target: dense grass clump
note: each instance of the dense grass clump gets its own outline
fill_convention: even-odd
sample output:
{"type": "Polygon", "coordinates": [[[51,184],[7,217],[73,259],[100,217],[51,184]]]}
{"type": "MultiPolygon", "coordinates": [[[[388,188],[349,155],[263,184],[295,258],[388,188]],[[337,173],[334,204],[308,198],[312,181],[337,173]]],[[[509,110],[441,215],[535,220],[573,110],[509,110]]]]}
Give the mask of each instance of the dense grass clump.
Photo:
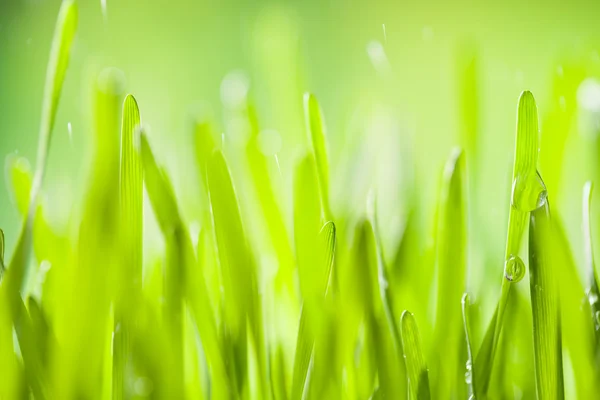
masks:
{"type": "Polygon", "coordinates": [[[496,260],[490,285],[480,289],[467,282],[468,270],[481,268],[469,259],[469,228],[479,223],[472,220],[473,171],[477,168],[477,111],[468,96],[475,96],[473,63],[469,65],[462,88],[463,136],[461,146],[453,149],[442,171],[433,243],[425,243],[414,217],[419,201],[413,202],[398,242],[391,247],[380,226],[381,200],[374,190],[354,212],[339,210],[332,198],[325,114],[314,94],[305,94],[306,150],[295,164],[290,205],[286,203],[270,167],[272,161],[262,149],[258,116],[247,96],[237,106],[250,131],[242,153],[224,147],[208,120],[196,119],[190,143],[197,159],[199,231],[185,217],[168,172],[160,163],[161,149],[154,145],[143,122],[144,110],[132,95],[124,96],[121,75],[116,69],[104,70],[93,87],[94,147],[88,181],[80,209],[71,211],[68,233],[57,231],[47,219],[53,211],[41,200],[45,168],[58,104],[77,24],[77,4],[71,0],[64,0],[59,14],[48,66],[35,171],[24,158],[10,158],[7,164],[10,189],[23,222],[15,249],[5,251],[5,236],[0,230],[0,399],[160,398],[245,399],[530,399],[594,398],[600,389],[600,294],[594,258],[592,183],[586,183],[583,193],[584,244],[571,243],[552,204],[555,187],[544,184],[546,170],[554,186],[558,165],[539,167],[540,141],[537,104],[532,93],[524,90],[517,101],[515,148],[504,260],[496,260]],[[165,250],[161,260],[144,260],[145,213],[155,217],[165,250]],[[248,173],[243,186],[228,164],[234,158],[248,173]],[[498,301],[490,314],[478,301],[480,295],[498,301]],[[577,266],[571,251],[585,252],[586,266],[577,266]],[[257,236],[267,241],[270,251],[256,250],[257,236]],[[579,280],[579,270],[585,270],[586,281],[579,280]]]}

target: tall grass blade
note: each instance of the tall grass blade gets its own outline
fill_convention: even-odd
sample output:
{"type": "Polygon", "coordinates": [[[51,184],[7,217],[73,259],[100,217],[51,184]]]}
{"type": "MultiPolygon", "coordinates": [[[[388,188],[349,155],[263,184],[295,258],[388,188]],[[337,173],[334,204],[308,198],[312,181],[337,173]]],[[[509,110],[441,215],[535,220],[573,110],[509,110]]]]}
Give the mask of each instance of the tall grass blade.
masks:
{"type": "Polygon", "coordinates": [[[286,228],[283,214],[275,193],[270,175],[266,156],[261,152],[260,145],[259,128],[256,113],[252,106],[248,105],[248,114],[251,130],[251,136],[246,147],[246,153],[250,171],[259,201],[262,213],[264,217],[271,241],[279,262],[279,267],[280,275],[286,283],[291,285],[294,262],[294,259],[288,232],[286,228]]]}
{"type": "Polygon", "coordinates": [[[600,362],[600,291],[596,274],[596,270],[593,251],[592,220],[591,214],[592,196],[593,186],[592,182],[586,182],[583,189],[583,215],[584,245],[588,285],[587,295],[591,312],[591,318],[594,328],[594,333],[596,341],[596,360],[600,362]]]}
{"type": "Polygon", "coordinates": [[[321,200],[324,212],[325,219],[332,219],[329,201],[329,167],[327,147],[327,142],[324,118],[319,104],[316,98],[313,94],[307,93],[304,96],[304,107],[307,130],[309,134],[311,143],[317,166],[319,187],[321,196],[321,200]]]}
{"type": "Polygon", "coordinates": [[[123,105],[123,111],[121,137],[120,193],[121,225],[122,237],[124,248],[123,252],[124,256],[123,265],[125,276],[126,291],[138,291],[141,287],[142,250],[143,192],[143,173],[142,164],[139,153],[140,114],[136,99],[131,95],[127,95],[123,105]]]}
{"type": "Polygon", "coordinates": [[[435,342],[436,366],[435,391],[437,396],[441,398],[450,398],[461,386],[457,386],[458,367],[460,363],[462,347],[464,343],[461,326],[461,314],[460,301],[465,288],[465,278],[467,258],[466,240],[465,167],[463,152],[460,148],[455,148],[447,163],[444,171],[443,186],[439,212],[437,249],[438,285],[435,342]]]}
{"type": "Polygon", "coordinates": [[[508,269],[518,265],[522,270],[522,262],[519,257],[522,239],[524,233],[529,212],[536,209],[546,201],[547,193],[543,182],[537,173],[538,148],[539,138],[537,108],[533,95],[528,91],[524,91],[520,96],[517,109],[517,128],[511,199],[505,257],[505,268],[500,297],[496,310],[488,326],[485,337],[476,359],[476,378],[483,396],[487,393],[494,362],[495,353],[502,328],[502,321],[511,287],[515,280],[508,269]]]}
{"type": "Polygon", "coordinates": [[[319,234],[319,243],[316,252],[322,256],[322,271],[316,275],[318,287],[321,291],[319,298],[305,299],[301,312],[294,363],[292,387],[292,400],[301,399],[303,396],[312,353],[315,345],[315,340],[319,333],[318,331],[326,322],[323,314],[327,314],[323,311],[326,296],[330,287],[331,273],[334,260],[336,237],[335,224],[329,220],[322,228],[319,234]]]}
{"type": "Polygon", "coordinates": [[[249,325],[256,349],[258,360],[261,390],[265,396],[268,385],[260,300],[258,293],[257,275],[254,262],[243,227],[239,207],[228,167],[221,151],[216,150],[212,155],[207,165],[208,187],[214,228],[222,277],[224,298],[223,311],[228,337],[233,353],[228,361],[234,375],[238,393],[242,393],[246,384],[247,366],[247,343],[246,320],[249,325]]]}
{"type": "Polygon", "coordinates": [[[422,351],[421,345],[421,341],[416,322],[414,317],[409,311],[404,311],[401,317],[401,335],[409,386],[410,399],[415,400],[426,400],[430,399],[430,395],[428,371],[422,351]]]}
{"type": "MultiPolygon", "coordinates": [[[[50,140],[63,82],[68,65],[71,46],[76,32],[78,16],[77,5],[73,0],[64,0],[61,6],[55,28],[47,71],[42,108],[42,112],[35,172],[31,189],[27,215],[24,220],[19,238],[8,269],[13,271],[6,274],[6,290],[10,292],[16,292],[22,289],[24,281],[31,240],[31,228],[36,207],[38,194],[42,184],[48,152],[49,152],[50,140]]],[[[18,312],[17,304],[13,310],[18,312]]]]}
{"type": "Polygon", "coordinates": [[[138,105],[133,95],[128,95],[125,99],[123,106],[121,136],[119,197],[120,197],[120,223],[122,251],[122,261],[119,271],[119,278],[117,282],[120,286],[117,296],[117,304],[115,314],[115,325],[119,327],[115,332],[113,355],[114,364],[113,379],[113,399],[118,399],[124,397],[124,385],[123,381],[126,369],[126,364],[130,357],[130,329],[128,325],[134,317],[132,312],[131,305],[138,303],[141,292],[142,265],[143,175],[142,165],[138,149],[141,120],[138,105]]]}
{"type": "Polygon", "coordinates": [[[543,206],[532,212],[530,218],[529,249],[530,292],[533,317],[534,353],[537,398],[541,400],[564,399],[561,337],[558,283],[556,273],[556,268],[550,255],[553,243],[549,205],[547,201],[543,206]]]}

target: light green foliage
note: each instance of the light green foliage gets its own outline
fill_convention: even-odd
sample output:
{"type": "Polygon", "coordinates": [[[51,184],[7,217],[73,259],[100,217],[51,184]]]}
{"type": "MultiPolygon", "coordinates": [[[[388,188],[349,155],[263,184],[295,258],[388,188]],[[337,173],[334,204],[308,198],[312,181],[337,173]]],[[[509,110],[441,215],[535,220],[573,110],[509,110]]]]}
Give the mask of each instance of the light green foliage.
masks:
{"type": "Polygon", "coordinates": [[[401,318],[401,334],[408,379],[409,390],[411,399],[420,400],[426,400],[430,399],[430,395],[428,371],[422,351],[421,342],[416,322],[414,317],[409,311],[404,311],[401,318]]]}
{"type": "Polygon", "coordinates": [[[531,213],[529,236],[529,255],[530,289],[533,320],[534,353],[536,380],[537,398],[541,400],[550,399],[564,399],[562,356],[562,350],[558,282],[554,261],[551,256],[551,250],[553,243],[549,205],[547,203],[531,213]]]}
{"type": "Polygon", "coordinates": [[[511,199],[511,205],[509,212],[508,234],[506,244],[503,279],[500,298],[495,312],[488,326],[485,337],[476,359],[476,378],[484,396],[487,391],[493,366],[495,354],[502,327],[504,313],[513,282],[506,278],[506,269],[507,263],[512,271],[514,264],[514,257],[519,257],[522,239],[526,226],[528,213],[544,204],[547,195],[545,186],[537,172],[538,146],[539,138],[537,108],[532,92],[525,91],[520,96],[517,109],[517,125],[511,199]]]}
{"type": "Polygon", "coordinates": [[[304,109],[307,129],[311,143],[317,167],[319,187],[324,214],[326,219],[331,218],[331,214],[329,200],[329,164],[327,152],[327,141],[324,118],[319,104],[314,94],[306,93],[304,97],[304,109]]]}
{"type": "Polygon", "coordinates": [[[466,255],[466,236],[465,169],[464,156],[462,150],[457,148],[452,153],[445,167],[443,181],[443,186],[439,211],[437,257],[438,281],[438,300],[436,322],[436,360],[438,375],[435,375],[436,389],[436,395],[442,398],[446,398],[459,391],[462,385],[456,385],[457,379],[462,373],[462,369],[458,370],[457,366],[461,364],[463,352],[461,350],[465,342],[462,334],[460,301],[465,289],[466,255]]]}
{"type": "MultiPolygon", "coordinates": [[[[596,224],[591,182],[583,188],[583,241],[574,240],[571,224],[562,226],[560,215],[569,215],[571,188],[580,182],[568,182],[551,217],[547,195],[564,188],[558,186],[563,169],[562,149],[579,119],[576,93],[585,74],[581,65],[565,65],[560,79],[554,79],[549,112],[542,113],[544,131],[540,142],[536,101],[528,90],[518,98],[514,160],[509,190],[494,182],[490,185],[485,166],[499,161],[483,158],[487,125],[481,101],[487,98],[478,80],[483,59],[472,47],[459,58],[456,127],[449,127],[444,137],[459,133],[457,142],[426,143],[425,150],[434,155],[457,143],[444,168],[438,197],[431,196],[422,179],[440,172],[436,168],[413,170],[419,163],[404,160],[413,147],[383,148],[389,142],[378,141],[390,131],[404,135],[404,121],[389,117],[379,106],[373,107],[370,80],[359,105],[332,102],[332,108],[352,109],[352,120],[328,120],[337,134],[327,137],[325,114],[312,93],[303,97],[301,79],[273,65],[273,76],[250,86],[245,78],[228,79],[221,86],[224,121],[195,114],[182,153],[171,153],[180,126],[157,124],[150,92],[139,92],[141,111],[133,95],[127,95],[124,74],[114,67],[101,70],[78,111],[89,123],[76,128],[90,136],[74,137],[90,145],[90,154],[80,154],[83,187],[70,199],[51,171],[47,185],[42,185],[55,121],[64,117],[57,110],[77,24],[77,3],[63,0],[52,43],[46,76],[36,165],[12,152],[5,160],[7,188],[15,207],[11,212],[23,219],[18,235],[0,230],[0,399],[210,399],[255,400],[316,400],[316,399],[594,399],[600,387],[600,296],[594,260],[596,224]],[[500,188],[509,205],[506,243],[496,243],[493,223],[502,217],[482,188],[500,188]],[[263,91],[290,99],[283,113],[267,101],[263,107],[263,91]],[[196,169],[171,168],[193,154],[196,169]],[[269,151],[269,138],[277,138],[277,150],[269,151]],[[158,129],[150,134],[140,117],[158,129]],[[401,165],[387,165],[390,159],[404,159],[401,165]],[[67,216],[56,212],[64,202],[67,216]],[[549,176],[547,188],[539,173],[549,176]]],[[[274,13],[261,18],[270,44],[258,52],[291,68],[297,34],[289,25],[291,18],[274,13]]],[[[385,85],[395,80],[397,64],[384,53],[394,44],[375,40],[366,47],[372,62],[385,69],[385,85]]],[[[87,68],[88,60],[74,52],[76,65],[87,68]]],[[[166,116],[181,116],[181,109],[165,109],[166,116]]],[[[119,21],[104,15],[107,28],[119,21]]]]}

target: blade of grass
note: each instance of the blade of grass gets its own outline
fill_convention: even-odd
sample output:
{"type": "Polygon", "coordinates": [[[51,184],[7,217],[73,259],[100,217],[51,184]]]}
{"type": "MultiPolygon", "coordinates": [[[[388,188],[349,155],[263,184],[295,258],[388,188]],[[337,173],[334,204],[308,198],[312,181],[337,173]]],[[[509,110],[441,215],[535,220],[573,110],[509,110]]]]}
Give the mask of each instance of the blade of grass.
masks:
{"type": "MultiPolygon", "coordinates": [[[[19,238],[8,269],[13,271],[6,274],[4,285],[7,291],[16,293],[23,288],[26,271],[31,239],[31,232],[34,215],[37,203],[37,198],[43,180],[47,156],[49,151],[50,140],[63,82],[67,70],[71,47],[76,31],[78,17],[77,4],[70,0],[64,0],[60,9],[55,28],[47,71],[42,107],[42,112],[35,172],[31,189],[27,215],[24,220],[19,238]]],[[[19,310],[16,303],[14,310],[19,310]]]]}
{"type": "Polygon", "coordinates": [[[246,321],[248,321],[256,349],[259,364],[260,390],[267,397],[268,384],[260,299],[258,293],[257,273],[252,255],[245,235],[237,199],[227,164],[221,151],[215,150],[207,164],[209,196],[221,270],[225,303],[223,309],[228,338],[233,347],[232,359],[228,360],[236,378],[237,390],[239,394],[243,392],[247,376],[246,321]]]}
{"type": "Polygon", "coordinates": [[[144,180],[148,195],[162,232],[167,242],[169,265],[167,288],[170,306],[174,307],[175,318],[179,312],[182,304],[178,299],[183,291],[189,301],[212,372],[216,392],[228,396],[231,389],[229,382],[230,378],[225,369],[225,361],[224,356],[221,352],[221,344],[218,338],[216,323],[208,295],[205,278],[201,271],[195,271],[196,263],[193,259],[193,249],[191,241],[180,215],[173,187],[166,172],[157,164],[151,149],[146,135],[142,129],[141,138],[141,155],[144,171],[144,180]]]}
{"type": "Polygon", "coordinates": [[[319,298],[306,298],[301,311],[296,347],[294,363],[291,400],[302,399],[305,392],[307,376],[310,363],[316,338],[325,332],[318,332],[319,329],[323,330],[322,326],[327,323],[323,310],[325,299],[329,291],[335,252],[336,236],[335,224],[329,220],[322,228],[319,234],[318,247],[315,252],[322,257],[321,266],[322,271],[316,271],[315,275],[312,275],[312,280],[317,282],[317,290],[320,290],[319,298]]]}
{"type": "Polygon", "coordinates": [[[269,172],[266,156],[261,152],[259,142],[259,130],[256,112],[252,106],[248,104],[248,117],[250,124],[251,136],[246,147],[246,153],[248,160],[249,167],[261,208],[262,213],[267,226],[271,241],[279,262],[280,277],[292,288],[294,260],[291,245],[279,203],[276,198],[269,172]]]}
{"type": "Polygon", "coordinates": [[[551,231],[551,220],[549,206],[547,201],[544,205],[531,213],[529,237],[529,256],[530,290],[533,319],[534,347],[534,354],[537,398],[541,400],[564,399],[561,338],[558,284],[554,265],[550,256],[553,243],[551,231]]]}
{"type": "MultiPolygon", "coordinates": [[[[505,270],[509,259],[519,257],[522,239],[525,230],[528,213],[536,208],[545,200],[546,194],[545,186],[537,174],[538,145],[539,139],[537,109],[534,97],[529,91],[524,91],[519,98],[517,113],[517,127],[511,200],[505,256],[505,270]]],[[[502,328],[502,320],[513,282],[504,276],[502,280],[501,293],[495,312],[486,331],[485,337],[476,359],[476,377],[482,396],[486,395],[494,362],[495,353],[502,328]]]]}
{"type": "Polygon", "coordinates": [[[143,178],[142,164],[135,143],[139,143],[139,133],[141,121],[138,105],[133,95],[127,95],[123,104],[121,136],[119,196],[120,200],[120,225],[122,245],[122,261],[119,272],[119,278],[116,282],[120,287],[117,294],[117,303],[115,313],[115,332],[113,353],[113,378],[112,383],[113,399],[120,399],[126,396],[124,388],[124,379],[128,361],[131,357],[130,350],[130,329],[129,324],[134,318],[132,306],[138,303],[138,298],[141,293],[142,263],[143,178]]]}
{"type": "Polygon", "coordinates": [[[461,356],[461,350],[464,340],[462,336],[460,303],[462,294],[465,289],[465,277],[467,260],[466,231],[465,178],[465,166],[463,153],[460,148],[455,148],[452,153],[445,167],[443,181],[443,187],[440,203],[437,240],[438,294],[435,333],[434,352],[437,356],[434,382],[436,396],[440,398],[449,398],[463,386],[457,386],[457,377],[461,356]]]}
{"type": "Polygon", "coordinates": [[[428,371],[422,351],[421,346],[420,338],[416,322],[414,317],[409,311],[404,311],[401,317],[401,335],[408,379],[410,398],[417,400],[426,400],[430,399],[430,395],[428,371]]]}
{"type": "Polygon", "coordinates": [[[600,362],[600,291],[596,274],[596,270],[593,252],[592,229],[592,225],[591,211],[593,186],[592,182],[586,182],[583,189],[583,222],[584,244],[587,280],[589,287],[587,291],[587,296],[590,307],[596,345],[596,357],[597,363],[600,362]]]}
{"type": "Polygon", "coordinates": [[[316,162],[321,199],[325,220],[332,219],[329,201],[329,165],[328,161],[326,133],[324,120],[320,106],[316,98],[313,94],[307,93],[304,96],[304,107],[307,130],[316,162]]]}

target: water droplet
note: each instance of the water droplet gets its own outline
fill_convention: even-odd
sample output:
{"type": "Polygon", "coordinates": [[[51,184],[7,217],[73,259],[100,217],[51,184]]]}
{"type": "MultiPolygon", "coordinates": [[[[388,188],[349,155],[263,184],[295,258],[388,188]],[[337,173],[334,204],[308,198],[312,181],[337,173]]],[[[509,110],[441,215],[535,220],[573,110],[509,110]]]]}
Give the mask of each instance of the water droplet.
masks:
{"type": "Polygon", "coordinates": [[[467,371],[465,374],[465,381],[469,386],[472,382],[472,375],[471,371],[467,371]]]}
{"type": "Polygon", "coordinates": [[[72,143],[72,126],[71,122],[68,122],[67,127],[68,134],[70,142],[72,143]]]}
{"type": "Polygon", "coordinates": [[[513,182],[512,190],[511,203],[512,207],[523,212],[530,212],[544,206],[547,200],[547,191],[544,183],[538,173],[526,175],[517,176],[513,182]]]}
{"type": "Polygon", "coordinates": [[[386,29],[385,22],[383,25],[382,23],[383,33],[384,41],[387,42],[387,38],[386,29]]]}
{"type": "Polygon", "coordinates": [[[511,255],[507,261],[506,259],[505,268],[505,278],[509,281],[514,282],[518,282],[524,278],[525,272],[525,265],[521,258],[518,256],[511,255]]]}

